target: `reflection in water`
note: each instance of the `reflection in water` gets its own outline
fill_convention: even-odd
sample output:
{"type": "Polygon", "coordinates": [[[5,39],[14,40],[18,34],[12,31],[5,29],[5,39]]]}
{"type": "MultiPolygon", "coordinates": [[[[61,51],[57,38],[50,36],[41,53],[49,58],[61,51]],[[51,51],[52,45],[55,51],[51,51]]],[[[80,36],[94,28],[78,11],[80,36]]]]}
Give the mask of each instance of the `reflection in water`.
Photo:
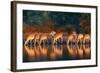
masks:
{"type": "Polygon", "coordinates": [[[51,61],[66,60],[75,60],[86,59],[90,59],[91,50],[90,49],[90,45],[88,44],[84,44],[86,45],[49,45],[41,46],[43,45],[39,46],[34,46],[32,47],[24,46],[24,49],[23,62],[29,62],[44,61],[51,61]]]}

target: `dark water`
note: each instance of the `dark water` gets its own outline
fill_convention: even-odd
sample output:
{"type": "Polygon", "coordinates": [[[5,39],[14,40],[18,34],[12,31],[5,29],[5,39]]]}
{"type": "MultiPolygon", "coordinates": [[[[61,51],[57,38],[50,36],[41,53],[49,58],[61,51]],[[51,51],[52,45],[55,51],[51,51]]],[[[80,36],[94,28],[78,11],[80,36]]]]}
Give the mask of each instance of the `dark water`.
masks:
{"type": "Polygon", "coordinates": [[[75,60],[90,59],[91,57],[91,52],[90,45],[88,44],[84,44],[86,45],[53,45],[39,46],[27,47],[29,46],[24,46],[23,51],[24,51],[23,54],[23,62],[34,62],[49,61],[54,61],[69,60],[75,60]]]}

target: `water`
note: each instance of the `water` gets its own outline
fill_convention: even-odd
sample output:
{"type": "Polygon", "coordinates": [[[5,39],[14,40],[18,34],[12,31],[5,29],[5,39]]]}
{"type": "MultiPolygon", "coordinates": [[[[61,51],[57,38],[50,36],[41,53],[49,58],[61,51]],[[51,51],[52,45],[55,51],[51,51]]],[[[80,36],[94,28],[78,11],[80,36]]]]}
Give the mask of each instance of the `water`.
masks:
{"type": "Polygon", "coordinates": [[[78,45],[79,44],[75,45],[76,44],[72,45],[71,44],[69,45],[63,44],[65,45],[43,45],[39,46],[39,45],[29,47],[27,46],[23,46],[23,60],[24,64],[26,62],[36,62],[51,61],[63,61],[66,60],[64,61],[71,60],[80,60],[87,59],[91,59],[91,53],[90,44],[78,45]]]}

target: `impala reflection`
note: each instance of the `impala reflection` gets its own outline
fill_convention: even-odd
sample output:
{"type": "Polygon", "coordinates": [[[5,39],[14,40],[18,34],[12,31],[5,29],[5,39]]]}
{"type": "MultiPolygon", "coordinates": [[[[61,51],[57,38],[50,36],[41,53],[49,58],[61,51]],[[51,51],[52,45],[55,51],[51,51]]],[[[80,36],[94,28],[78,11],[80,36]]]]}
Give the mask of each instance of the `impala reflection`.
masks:
{"type": "Polygon", "coordinates": [[[25,51],[24,58],[25,56],[24,62],[28,62],[41,61],[49,61],[64,60],[75,60],[86,59],[90,59],[90,52],[91,54],[90,46],[88,45],[83,45],[77,46],[79,45],[72,45],[74,46],[70,45],[62,45],[60,46],[54,45],[50,46],[35,46],[31,48],[27,47],[26,45],[24,49],[25,50],[24,53],[25,51]]]}

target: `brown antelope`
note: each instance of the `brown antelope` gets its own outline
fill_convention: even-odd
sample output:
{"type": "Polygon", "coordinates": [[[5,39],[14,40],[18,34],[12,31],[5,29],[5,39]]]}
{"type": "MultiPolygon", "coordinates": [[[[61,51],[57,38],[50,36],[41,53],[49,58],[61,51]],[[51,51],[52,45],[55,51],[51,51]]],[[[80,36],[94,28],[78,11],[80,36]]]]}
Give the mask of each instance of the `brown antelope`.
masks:
{"type": "Polygon", "coordinates": [[[67,40],[67,44],[68,46],[70,41],[72,46],[72,42],[76,43],[77,39],[77,36],[76,32],[73,32],[73,33],[69,35],[67,40]]]}
{"type": "Polygon", "coordinates": [[[67,41],[67,45],[69,45],[69,42],[73,40],[74,38],[74,36],[73,35],[69,35],[67,41]]]}
{"type": "Polygon", "coordinates": [[[84,36],[84,40],[83,40],[85,44],[88,40],[88,43],[91,39],[91,36],[89,34],[85,34],[84,36]]]}
{"type": "Polygon", "coordinates": [[[84,35],[82,34],[78,34],[77,41],[77,45],[80,41],[80,44],[82,44],[84,37],[84,35]]]}
{"type": "Polygon", "coordinates": [[[40,33],[36,33],[35,36],[34,40],[34,44],[35,46],[37,41],[39,45],[40,34],[41,35],[40,33]]]}
{"type": "Polygon", "coordinates": [[[25,45],[31,40],[35,39],[35,34],[33,33],[31,34],[27,37],[27,38],[25,42],[25,45]]]}
{"type": "Polygon", "coordinates": [[[57,44],[57,40],[62,39],[63,35],[63,33],[56,33],[53,37],[53,44],[57,44]]]}
{"type": "Polygon", "coordinates": [[[48,34],[46,33],[41,33],[40,40],[39,44],[40,43],[41,46],[42,41],[44,45],[45,43],[45,41],[48,40],[48,34]]]}

